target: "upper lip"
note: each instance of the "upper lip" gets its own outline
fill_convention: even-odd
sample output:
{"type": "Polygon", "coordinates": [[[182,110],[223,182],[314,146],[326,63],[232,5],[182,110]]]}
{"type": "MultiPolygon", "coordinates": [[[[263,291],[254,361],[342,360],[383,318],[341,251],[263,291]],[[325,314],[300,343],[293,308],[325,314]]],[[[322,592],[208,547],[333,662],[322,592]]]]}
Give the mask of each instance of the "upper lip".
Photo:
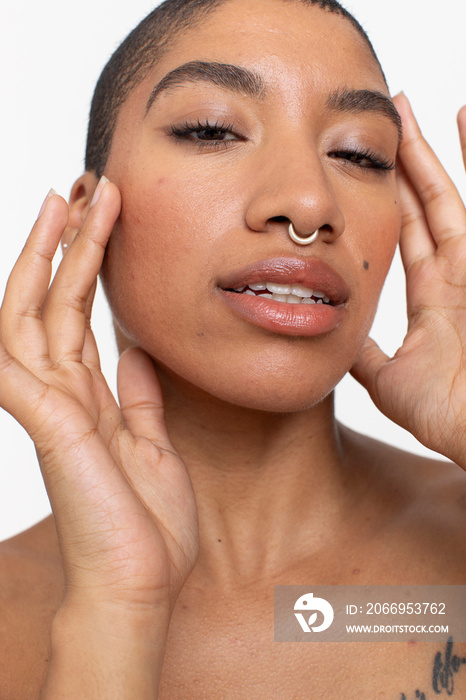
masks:
{"type": "Polygon", "coordinates": [[[281,284],[300,284],[312,290],[324,292],[335,305],[346,302],[349,295],[349,288],[341,276],[329,265],[323,261],[315,258],[304,259],[293,257],[278,257],[253,263],[246,267],[231,273],[219,281],[219,286],[224,289],[238,289],[258,282],[269,282],[281,284]]]}

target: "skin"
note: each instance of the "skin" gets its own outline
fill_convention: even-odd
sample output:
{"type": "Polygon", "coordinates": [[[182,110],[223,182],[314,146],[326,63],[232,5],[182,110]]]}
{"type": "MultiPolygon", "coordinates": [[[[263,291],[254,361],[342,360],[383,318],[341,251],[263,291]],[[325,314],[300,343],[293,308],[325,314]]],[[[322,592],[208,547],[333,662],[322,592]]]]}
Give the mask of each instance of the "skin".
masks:
{"type": "MultiPolygon", "coordinates": [[[[423,140],[405,98],[395,100],[405,126],[398,174],[375,172],[332,156],[348,133],[389,159],[396,156],[399,135],[386,116],[334,113],[325,105],[329,92],[340,86],[388,93],[379,69],[355,29],[340,17],[295,3],[232,0],[172,46],[151,75],[133,92],[120,115],[106,172],[111,184],[100,183],[88,172],[73,187],[69,208],[58,196],[48,199],[8,285],[0,317],[0,403],[26,427],[34,439],[55,516],[2,546],[2,601],[8,614],[1,644],[6,670],[2,698],[55,697],[117,698],[290,697],[401,697],[429,682],[436,645],[314,645],[311,658],[305,645],[275,645],[269,641],[273,584],[463,584],[465,579],[464,510],[465,476],[458,466],[424,460],[356,435],[334,423],[331,391],[350,368],[384,412],[430,446],[466,467],[462,420],[464,375],[460,360],[466,332],[461,314],[466,213],[453,186],[423,140]],[[219,298],[218,280],[251,262],[281,255],[323,259],[344,277],[350,292],[342,322],[330,333],[310,338],[268,333],[236,317],[219,298]],[[401,229],[402,252],[408,279],[409,333],[395,360],[386,357],[366,338],[401,229]],[[255,69],[268,88],[265,99],[240,96],[201,81],[163,94],[146,117],[145,106],[153,87],[167,72],[187,61],[211,59],[255,69]],[[95,279],[103,260],[102,279],[114,313],[120,350],[124,350],[119,369],[119,408],[102,379],[92,335],[88,327],[95,279]],[[239,126],[243,136],[222,150],[178,141],[166,132],[169,125],[212,115],[239,126]],[[290,219],[299,231],[322,230],[317,243],[300,250],[286,235],[290,219]],[[69,247],[48,292],[49,262],[61,238],[69,247]],[[425,302],[427,284],[441,304],[431,308],[425,302]],[[375,669],[366,679],[359,671],[367,663],[375,669]]],[[[460,135],[466,145],[466,114],[460,114],[460,135]]],[[[458,675],[457,693],[466,687],[458,675]]]]}

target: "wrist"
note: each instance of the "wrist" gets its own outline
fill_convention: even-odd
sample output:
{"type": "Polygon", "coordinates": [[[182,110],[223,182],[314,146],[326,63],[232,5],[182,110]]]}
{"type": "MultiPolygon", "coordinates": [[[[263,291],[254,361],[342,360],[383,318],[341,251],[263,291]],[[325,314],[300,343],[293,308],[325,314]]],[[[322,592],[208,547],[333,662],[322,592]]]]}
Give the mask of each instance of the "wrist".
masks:
{"type": "Polygon", "coordinates": [[[136,610],[100,603],[83,602],[64,603],[54,618],[52,629],[51,657],[46,683],[43,690],[42,700],[57,700],[65,697],[72,700],[84,697],[89,700],[125,700],[129,697],[136,697],[140,700],[152,700],[156,698],[161,675],[170,615],[166,609],[146,611],[136,610]]]}
{"type": "Polygon", "coordinates": [[[57,640],[72,631],[76,633],[83,629],[90,631],[96,636],[109,635],[115,639],[131,639],[138,640],[147,647],[159,645],[161,637],[165,639],[167,634],[171,615],[168,608],[144,608],[138,605],[134,607],[100,601],[92,601],[87,600],[72,603],[64,602],[57,612],[53,622],[52,631],[57,635],[57,640]]]}

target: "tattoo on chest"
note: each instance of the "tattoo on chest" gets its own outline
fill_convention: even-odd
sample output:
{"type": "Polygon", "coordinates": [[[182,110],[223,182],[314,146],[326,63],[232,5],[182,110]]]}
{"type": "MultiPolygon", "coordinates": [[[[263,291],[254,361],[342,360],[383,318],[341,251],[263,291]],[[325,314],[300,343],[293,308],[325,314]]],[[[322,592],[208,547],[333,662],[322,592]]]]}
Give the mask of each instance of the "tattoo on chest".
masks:
{"type": "Polygon", "coordinates": [[[455,682],[458,674],[462,667],[466,665],[466,657],[460,657],[453,653],[453,639],[451,636],[448,640],[444,651],[438,651],[435,656],[432,671],[432,690],[431,694],[417,689],[414,695],[408,696],[402,692],[400,700],[430,700],[436,696],[453,696],[455,693],[455,682]]]}

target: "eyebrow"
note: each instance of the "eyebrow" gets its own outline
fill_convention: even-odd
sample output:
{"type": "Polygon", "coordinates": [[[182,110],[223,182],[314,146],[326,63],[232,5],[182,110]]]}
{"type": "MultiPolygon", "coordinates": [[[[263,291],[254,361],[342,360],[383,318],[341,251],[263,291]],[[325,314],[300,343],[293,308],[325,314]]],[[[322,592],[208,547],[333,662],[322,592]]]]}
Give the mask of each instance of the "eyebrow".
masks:
{"type": "MultiPolygon", "coordinates": [[[[226,64],[218,62],[192,61],[179,66],[164,76],[160,82],[155,85],[146,105],[146,115],[157,98],[166,90],[182,86],[185,82],[193,82],[204,81],[241,94],[263,99],[266,92],[265,84],[259,75],[250,70],[230,64],[226,64]]],[[[327,106],[332,110],[357,114],[368,111],[388,118],[396,127],[400,142],[402,137],[402,120],[391,99],[381,92],[369,90],[353,90],[349,88],[340,88],[331,93],[327,101],[327,106]]]]}
{"type": "Polygon", "coordinates": [[[254,97],[263,98],[265,94],[265,86],[260,76],[250,70],[232,65],[215,62],[193,61],[184,64],[169,72],[153,89],[146,106],[146,114],[160,94],[169,88],[178,87],[187,82],[205,81],[238,93],[254,97]]]}
{"type": "Polygon", "coordinates": [[[377,91],[367,90],[353,90],[348,88],[344,88],[335,91],[330,95],[327,101],[328,107],[333,110],[357,114],[364,112],[372,112],[388,118],[393,123],[397,130],[399,139],[401,142],[403,132],[402,127],[402,120],[392,100],[382,93],[377,91]]]}

